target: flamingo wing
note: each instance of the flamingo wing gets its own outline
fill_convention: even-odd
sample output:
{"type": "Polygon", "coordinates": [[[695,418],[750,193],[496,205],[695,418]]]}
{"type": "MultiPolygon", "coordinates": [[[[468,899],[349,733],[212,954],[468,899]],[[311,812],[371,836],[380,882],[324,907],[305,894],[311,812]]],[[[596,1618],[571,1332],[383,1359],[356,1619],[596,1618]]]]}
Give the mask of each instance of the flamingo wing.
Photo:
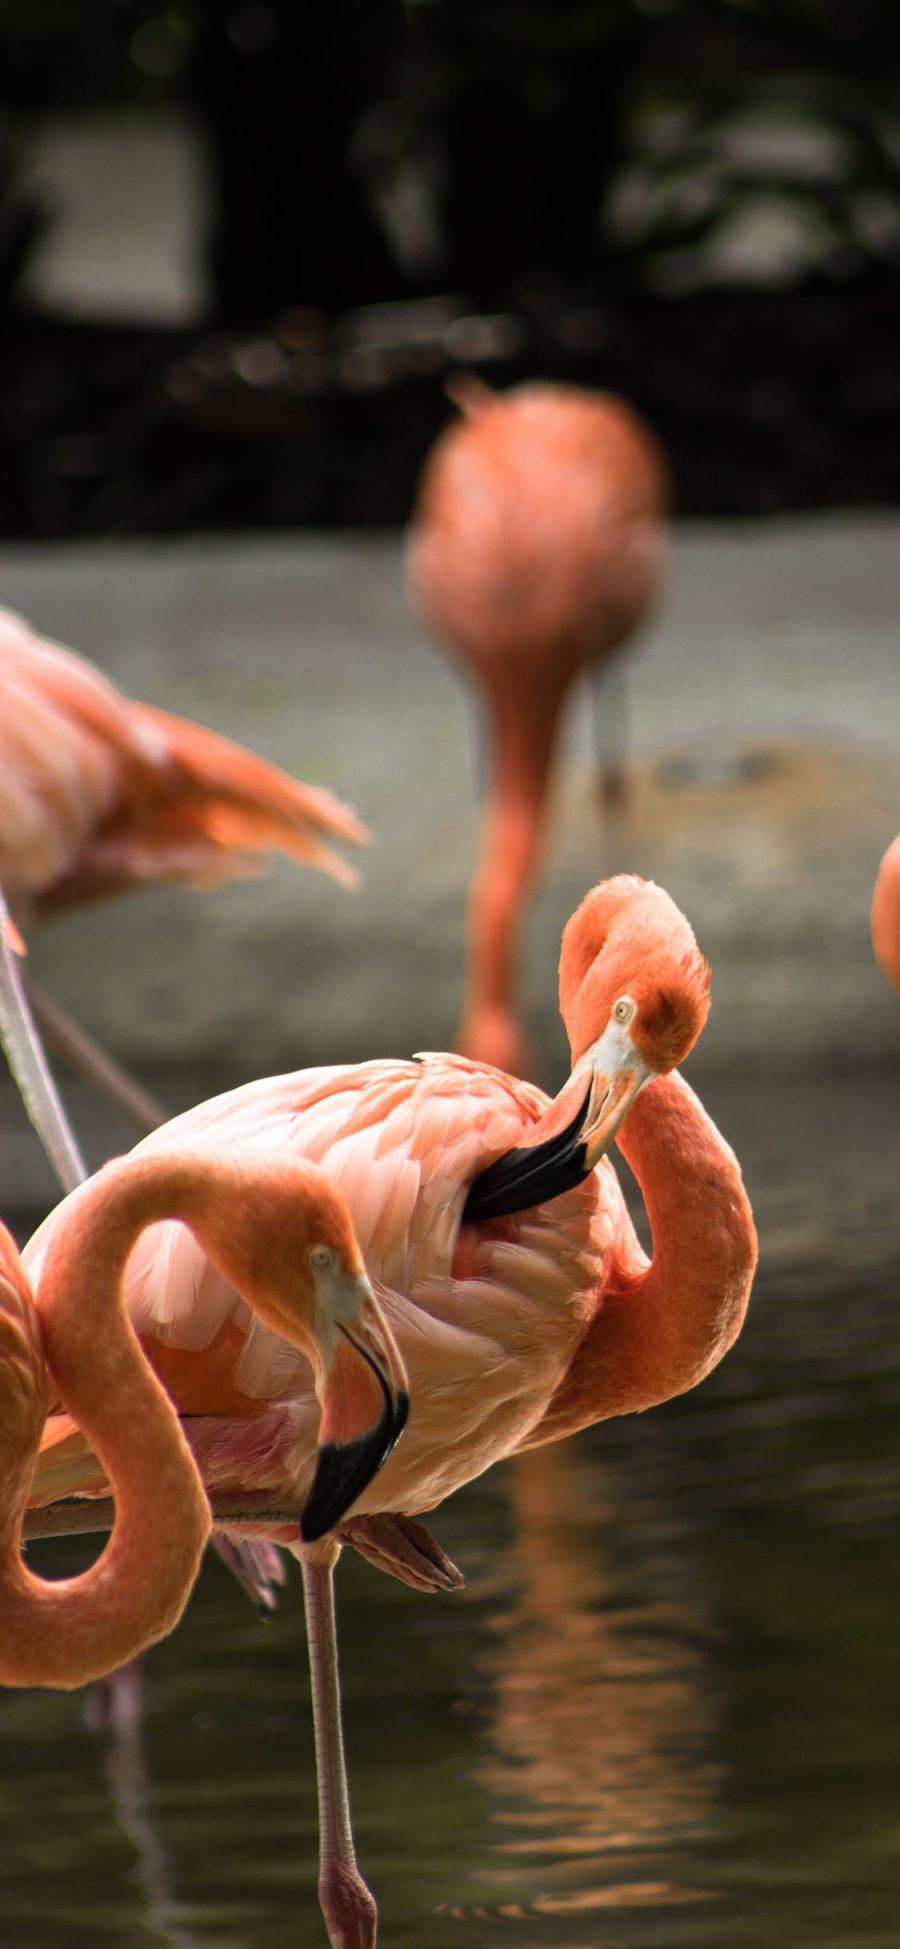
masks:
{"type": "Polygon", "coordinates": [[[361,842],[368,835],[353,813],[327,790],[302,783],[246,749],[188,720],[127,700],[86,660],[34,634],[22,619],[0,610],[0,882],[12,907],[39,916],[81,899],[99,897],[147,880],[164,879],[204,885],[259,870],[261,858],[275,849],[352,884],[356,876],[328,841],[361,842]]]}
{"type": "Polygon", "coordinates": [[[160,755],[156,744],[130,729],[124,703],[95,669],[65,650],[35,637],[21,618],[0,610],[0,879],[10,903],[19,905],[62,877],[122,796],[123,782],[151,772],[160,755]]]}
{"type": "MultiPolygon", "coordinates": [[[[417,1515],[517,1445],[557,1388],[595,1306],[601,1272],[619,1213],[616,1177],[607,1167],[547,1206],[477,1227],[459,1227],[471,1179],[521,1138],[546,1109],[546,1098],[531,1086],[454,1056],[311,1070],[247,1085],[186,1113],[147,1138],[139,1148],[222,1146],[298,1154],[321,1163],[345,1193],[362,1254],[410,1370],[411,1417],[402,1441],[355,1513],[394,1510],[417,1515]]],[[[312,1463],[319,1414],[307,1361],[254,1318],[183,1225],[168,1221],[146,1229],[130,1258],[126,1276],[130,1319],[177,1402],[191,1413],[189,1434],[208,1487],[271,1486],[304,1479],[312,1463]]],[[[33,1277],[38,1277],[51,1217],[26,1250],[33,1277]]]]}
{"type": "MultiPolygon", "coordinates": [[[[358,1242],[371,1276],[383,1286],[407,1294],[435,1280],[452,1278],[465,1188],[478,1171],[508,1149],[546,1108],[546,1098],[532,1086],[451,1055],[427,1055],[414,1061],[386,1061],[312,1069],[243,1086],[175,1118],[142,1142],[141,1150],[209,1143],[224,1147],[293,1153],[323,1165],[347,1198],[358,1242]]],[[[205,1345],[230,1314],[220,1310],[230,1289],[212,1277],[205,1258],[181,1226],[169,1223],[147,1229],[129,1263],[130,1309],[139,1331],[169,1330],[180,1344],[205,1345]]]]}

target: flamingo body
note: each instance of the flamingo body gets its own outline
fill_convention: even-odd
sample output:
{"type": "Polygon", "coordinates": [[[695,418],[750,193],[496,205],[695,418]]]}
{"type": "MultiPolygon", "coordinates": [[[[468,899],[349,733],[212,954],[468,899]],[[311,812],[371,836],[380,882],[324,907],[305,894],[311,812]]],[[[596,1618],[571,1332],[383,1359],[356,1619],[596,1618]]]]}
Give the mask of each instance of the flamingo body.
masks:
{"type": "Polygon", "coordinates": [[[640,622],[657,593],[664,560],[668,473],[655,438],[623,400],[563,386],[529,384],[498,398],[472,384],[456,389],[465,416],[439,438],[423,473],[409,541],[409,580],[413,598],[426,623],[475,676],[488,716],[488,786],[481,854],[472,889],[468,930],[467,994],[457,1046],[477,1060],[520,1071],[528,1060],[515,1002],[518,939],[524,907],[538,862],[549,782],[563,703],[579,672],[604,663],[640,622]]]}
{"type": "MultiPolygon", "coordinates": [[[[559,1123],[563,1100],[581,1094],[597,1021],[606,1019],[630,967],[635,1034],[671,1068],[696,1034],[705,1012],[705,973],[688,928],[664,894],[623,879],[594,891],[567,930],[560,983],[577,1066],[556,1105],[532,1086],[454,1055],[318,1069],[246,1085],[180,1116],[144,1141],[132,1155],[149,1159],[179,1148],[224,1150],[249,1161],[259,1151],[314,1161],[346,1198],[358,1243],[409,1377],[411,1408],[404,1441],[353,1505],[353,1517],[426,1511],[504,1455],[692,1386],[732,1342],[743,1317],[755,1255],[753,1226],[736,1161],[681,1079],[663,1074],[637,1097],[620,1134],[660,1226],[653,1273],[636,1239],[613,1168],[606,1158],[559,1197],[484,1223],[462,1223],[473,1181],[505,1153],[530,1157],[529,1144],[559,1123]],[[665,970],[633,965],[637,941],[627,922],[639,908],[656,942],[678,921],[665,970]],[[680,1210],[695,1216],[691,1198],[703,1214],[697,1233],[679,1231],[680,1210]],[[587,924],[600,952],[586,953],[582,927],[587,924]]],[[[305,1489],[312,1467],[316,1423],[309,1365],[248,1311],[190,1233],[170,1223],[145,1232],[128,1261],[127,1302],[131,1321],[179,1407],[191,1409],[190,1438],[208,1489],[305,1489]]],[[[52,1417],[33,1495],[42,1501],[103,1486],[80,1436],[64,1418],[52,1417]]],[[[37,1260],[54,1238],[52,1215],[29,1249],[37,1260]]]]}
{"type": "Polygon", "coordinates": [[[490,686],[498,671],[542,688],[569,682],[580,669],[609,655],[639,622],[657,588],[663,563],[669,476],[660,448],[637,414],[618,398],[561,385],[529,384],[497,397],[482,388],[459,390],[464,416],[440,436],[423,472],[409,543],[409,580],[417,606],[438,636],[490,686]]]}
{"type": "MultiPolygon", "coordinates": [[[[366,1493],[354,1513],[426,1510],[519,1442],[566,1371],[568,1351],[584,1324],[621,1201],[611,1166],[599,1180],[530,1215],[527,1226],[505,1222],[457,1240],[464,1193],[480,1167],[521,1140],[548,1102],[528,1085],[448,1055],[420,1063],[384,1062],[303,1072],[242,1087],[172,1121],[142,1144],[135,1155],[210,1144],[249,1158],[258,1150],[317,1161],[340,1188],[354,1214],[354,1230],[393,1331],[402,1335],[410,1370],[411,1414],[403,1442],[415,1451],[402,1475],[392,1476],[383,1495],[366,1493]]],[[[184,1228],[167,1224],[148,1230],[133,1251],[128,1270],[128,1310],[146,1352],[182,1412],[192,1415],[190,1434],[208,1489],[304,1492],[313,1464],[317,1419],[309,1362],[258,1323],[184,1228]]],[[[42,1500],[104,1488],[104,1476],[69,1423],[52,1417],[38,1480],[42,1500]]],[[[53,1216],[26,1252],[26,1262],[53,1237],[53,1216]]]]}
{"type": "Polygon", "coordinates": [[[872,899],[870,920],[873,949],[877,962],[888,981],[900,992],[900,834],[888,848],[882,860],[877,877],[872,899]]]}

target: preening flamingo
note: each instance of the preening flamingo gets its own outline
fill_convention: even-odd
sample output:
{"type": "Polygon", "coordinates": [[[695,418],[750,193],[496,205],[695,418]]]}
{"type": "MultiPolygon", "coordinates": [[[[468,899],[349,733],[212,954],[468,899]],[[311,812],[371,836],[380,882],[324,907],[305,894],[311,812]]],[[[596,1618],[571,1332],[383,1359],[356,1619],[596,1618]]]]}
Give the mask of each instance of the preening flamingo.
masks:
{"type": "MultiPolygon", "coordinates": [[[[21,618],[0,610],[0,893],[13,923],[4,925],[0,971],[0,1024],[17,1078],[29,1095],[37,1123],[66,1190],[85,1175],[76,1147],[52,1127],[55,1111],[46,1076],[32,1079],[31,1022],[9,953],[10,940],[66,906],[162,879],[203,886],[260,871],[266,855],[278,851],[352,884],[356,875],[330,842],[360,842],[367,834],[355,815],[328,791],[297,781],[260,757],[198,724],[126,698],[87,660],[35,634],[21,618]]],[[[49,1025],[87,1069],[103,1067],[113,1089],[127,1099],[128,1083],[54,1008],[49,1025]]],[[[150,1105],[141,1128],[160,1121],[150,1105]]]]}
{"type": "MultiPolygon", "coordinates": [[[[589,892],[564,930],[559,1001],[571,1044],[572,1074],[555,1100],[499,1071],[448,1055],[316,1069],[246,1085],[180,1116],[137,1147],[135,1159],[209,1145],[249,1160],[261,1149],[317,1160],[344,1193],[371,1277],[409,1373],[411,1409],[404,1441],[348,1512],[337,1533],[374,1560],[415,1582],[417,1567],[392,1554],[390,1524],[427,1510],[503,1456],[559,1438],[610,1415],[641,1410],[697,1384],[731,1346],[744,1318],[756,1257],[755,1230],[737,1162],[691,1090],[673,1071],[696,1041],[708,1011],[708,973],[686,920],[661,888],[621,875],[589,892]],[[606,1150],[615,1136],[641,1186],[654,1238],[651,1262],[640,1248],[606,1150]]],[[[196,1240],[171,1224],[143,1236],[128,1265],[129,1316],[177,1404],[190,1412],[189,1438],[209,1491],[263,1488],[297,1501],[304,1495],[313,1467],[316,1424],[311,1378],[304,1362],[259,1327],[247,1337],[245,1308],[196,1240]]],[[[331,1589],[337,1542],[304,1567],[320,1772],[323,1906],[332,1942],[368,1949],[375,1939],[374,1910],[352,1849],[341,1751],[331,1589]]],[[[70,1420],[51,1416],[31,1500],[99,1491],[103,1472],[70,1420]]],[[[51,1246],[59,1219],[52,1215],[30,1249],[35,1255],[51,1246]]],[[[278,1537],[300,1547],[295,1526],[278,1537]]]]}
{"type": "Polygon", "coordinates": [[[900,992],[900,834],[888,848],[881,862],[872,898],[870,920],[872,943],[876,960],[887,980],[900,992]]]}
{"type": "Polygon", "coordinates": [[[330,1529],[382,1461],[403,1427],[406,1399],[403,1365],[368,1281],[343,1198],[319,1167],[291,1157],[241,1157],[206,1147],[198,1152],[176,1146],[152,1156],[135,1154],[108,1165],[58,1207],[32,1284],[10,1236],[0,1226],[0,1469],[4,1490],[0,1524],[0,1683],[74,1688],[106,1673],[173,1628],[186,1604],[210,1530],[210,1512],[202,1482],[171,1399],[145,1359],[125,1310],[128,1257],[137,1238],[161,1219],[177,1216],[222,1278],[241,1296],[245,1341],[265,1332],[291,1356],[301,1349],[319,1398],[318,1456],[299,1524],[310,1543],[330,1529]],[[23,1567],[18,1541],[49,1396],[54,1390],[91,1445],[116,1497],[116,1522],[111,1541],[95,1564],[78,1578],[48,1585],[23,1567]]]}
{"type": "Polygon", "coordinates": [[[441,435],[424,469],[409,541],[408,570],[412,597],[424,619],[472,674],[483,695],[488,721],[488,778],[481,853],[471,892],[467,930],[466,998],[456,1045],[464,1054],[522,1075],[528,1068],[515,991],[520,927],[539,854],[550,774],[563,704],[580,671],[603,664],[640,623],[657,591],[664,558],[668,476],[661,449],[638,417],[621,399],[559,385],[527,384],[499,398],[473,382],[459,381],[454,394],[465,416],[441,435]]]}

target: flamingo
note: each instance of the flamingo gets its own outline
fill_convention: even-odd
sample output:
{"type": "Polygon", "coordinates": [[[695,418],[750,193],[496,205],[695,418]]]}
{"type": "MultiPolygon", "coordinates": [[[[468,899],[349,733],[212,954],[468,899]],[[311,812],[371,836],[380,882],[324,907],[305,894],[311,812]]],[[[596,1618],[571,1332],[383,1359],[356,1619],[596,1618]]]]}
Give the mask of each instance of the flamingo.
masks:
{"type": "Polygon", "coordinates": [[[873,950],[879,966],[889,982],[900,992],[900,834],[884,853],[876,880],[871,906],[870,922],[873,950]]]}
{"type": "MultiPolygon", "coordinates": [[[[572,1072],[555,1100],[509,1075],[453,1054],[321,1068],[252,1083],[198,1106],[146,1138],[132,1156],[163,1158],[186,1143],[251,1159],[261,1149],[317,1161],[344,1194],[370,1275],[410,1377],[411,1412],[404,1440],[310,1561],[295,1523],[274,1532],[303,1562],[320,1786],[320,1898],[332,1944],[372,1949],[376,1912],[352,1845],[340,1724],[331,1573],[342,1541],[419,1587],[453,1587],[445,1558],[430,1577],[427,1532],[411,1521],[503,1457],[561,1438],[608,1416],[642,1410],[700,1382],[733,1343],[745,1315],[756,1257],[755,1232],[737,1161],[687,1084],[675,1072],[701,1031],[709,1006],[709,974],[686,920],[662,888],[623,874],[592,889],[565,927],[560,962],[560,1007],[571,1045],[572,1072]],[[652,1261],[640,1247],[606,1151],[615,1137],[639,1181],[654,1234],[652,1261]]],[[[125,1303],[143,1346],[181,1410],[204,1481],[211,1494],[264,1489],[288,1508],[304,1495],[314,1463],[315,1411],[308,1368],[273,1336],[247,1326],[244,1307],[199,1242],[171,1223],[143,1235],[129,1261],[125,1303]]],[[[103,1468],[67,1415],[51,1415],[30,1498],[33,1504],[104,1489],[103,1468]]],[[[51,1216],[25,1256],[31,1263],[52,1247],[60,1218],[51,1216]]]]}
{"type": "MultiPolygon", "coordinates": [[[[277,767],[199,724],[126,698],[87,660],[36,634],[22,618],[0,609],[0,1022],[11,1065],[64,1189],[73,1189],[86,1172],[61,1113],[11,954],[34,924],[70,905],[161,880],[204,886],[259,871],[266,854],[277,850],[353,885],[357,876],[329,841],[362,842],[368,835],[353,813],[328,791],[290,778],[277,767]]],[[[68,1055],[102,1082],[143,1128],[153,1128],[163,1115],[59,1011],[32,990],[36,1011],[68,1055]]]]}
{"type": "Polygon", "coordinates": [[[142,1354],[123,1303],[128,1255],[144,1229],[171,1215],[185,1225],[218,1273],[240,1293],[254,1327],[280,1336],[310,1362],[321,1409],[316,1469],[299,1524],[309,1545],[329,1530],[394,1445],[406,1412],[405,1372],[363,1267],[344,1200],[319,1167],[300,1160],[175,1147],[153,1156],[132,1155],[109,1164],[60,1206],[38,1277],[32,1282],[9,1234],[0,1227],[0,1473],[4,1486],[0,1543],[0,1683],[72,1689],[110,1671],[171,1630],[184,1610],[210,1530],[210,1510],[200,1475],[171,1399],[142,1354]],[[112,1539],[96,1563],[80,1577],[49,1585],[23,1567],[20,1551],[21,1526],[52,1383],[90,1441],[115,1493],[117,1516],[112,1539]]]}
{"type": "Polygon", "coordinates": [[[559,385],[528,384],[498,398],[472,380],[457,382],[453,393],[465,416],[442,434],[425,465],[410,535],[407,569],[412,596],[423,618],[472,674],[482,692],[488,720],[488,781],[481,854],[472,887],[468,912],[466,994],[456,1046],[465,1054],[517,1074],[526,1073],[528,1057],[515,999],[518,946],[525,903],[536,869],[562,705],[580,671],[606,662],[641,621],[656,594],[663,566],[668,477],[663,454],[651,433],[622,399],[559,385]]]}

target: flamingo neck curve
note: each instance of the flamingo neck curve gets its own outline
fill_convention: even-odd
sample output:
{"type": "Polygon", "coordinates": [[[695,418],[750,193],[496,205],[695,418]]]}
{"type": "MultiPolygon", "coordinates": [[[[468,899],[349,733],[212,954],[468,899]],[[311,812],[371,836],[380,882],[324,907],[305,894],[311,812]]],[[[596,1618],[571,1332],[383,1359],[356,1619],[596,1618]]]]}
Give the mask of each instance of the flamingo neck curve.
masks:
{"type": "Polygon", "coordinates": [[[36,1301],[47,1362],[66,1409],[78,1422],[109,1477],[116,1504],[116,1526],[100,1557],[83,1575],[49,1584],[26,1568],[19,1555],[18,1534],[35,1453],[22,1451],[18,1484],[8,1484],[0,1566],[0,1683],[72,1689],[108,1671],[172,1629],[186,1604],[210,1530],[210,1511],[199,1475],[172,1404],[145,1358],[123,1307],[123,1277],[127,1258],[140,1232],[154,1219],[179,1213],[185,1190],[183,1179],[164,1158],[142,1161],[142,1168],[111,1166],[70,1198],[65,1222],[54,1231],[40,1275],[36,1301]]]}
{"type": "Polygon", "coordinates": [[[653,1253],[648,1263],[629,1222],[620,1236],[594,1315],[564,1379],[529,1445],[555,1440],[610,1416],[643,1410],[690,1389],[708,1374],[738,1337],[746,1312],[758,1252],[752,1213],[736,1158],[683,1078],[674,1073],[649,1082],[632,1106],[616,1140],[638,1180],[651,1226],[653,1253]]]}

